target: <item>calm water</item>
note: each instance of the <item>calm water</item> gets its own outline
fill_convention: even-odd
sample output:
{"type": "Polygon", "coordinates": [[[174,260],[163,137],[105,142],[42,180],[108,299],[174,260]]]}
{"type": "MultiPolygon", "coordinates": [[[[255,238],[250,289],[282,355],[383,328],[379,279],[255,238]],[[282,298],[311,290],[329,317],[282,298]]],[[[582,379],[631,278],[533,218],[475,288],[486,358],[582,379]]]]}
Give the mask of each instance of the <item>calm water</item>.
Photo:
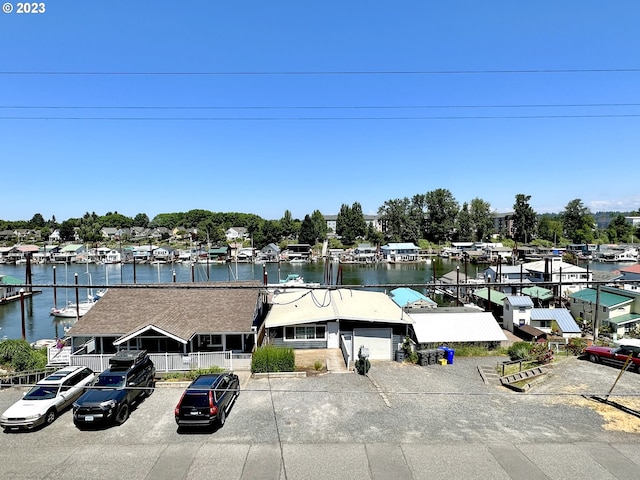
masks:
{"type": "MultiPolygon", "coordinates": [[[[195,282],[213,281],[218,282],[232,281],[263,280],[263,266],[250,264],[210,265],[199,264],[194,267],[185,264],[147,265],[136,265],[134,282],[133,264],[117,265],[55,265],[56,286],[75,285],[75,274],[78,274],[79,297],[82,302],[87,296],[86,285],[105,286],[117,284],[155,284],[176,282],[187,283],[192,281],[192,274],[195,282]]],[[[432,282],[434,275],[438,277],[456,268],[458,262],[435,258],[433,263],[398,265],[381,264],[370,266],[348,265],[341,265],[342,285],[418,285],[432,282]]],[[[26,339],[30,342],[43,338],[53,338],[64,334],[64,328],[72,325],[73,319],[57,319],[48,314],[54,303],[54,289],[50,287],[37,288],[43,292],[25,300],[25,323],[26,339]]],[[[280,278],[284,279],[289,273],[298,273],[308,282],[325,283],[325,263],[318,263],[294,265],[288,264],[266,264],[268,283],[277,283],[280,278]]],[[[21,338],[22,333],[20,301],[0,306],[0,337],[21,338]]],[[[34,285],[53,285],[54,267],[50,265],[32,265],[32,281],[34,285]]],[[[0,275],[9,275],[25,282],[25,265],[0,265],[0,275]]],[[[75,288],[56,288],[57,307],[75,301],[75,288]]],[[[619,267],[615,264],[591,263],[589,268],[593,270],[612,270],[619,267]]],[[[467,274],[472,277],[484,270],[485,266],[467,265],[467,274]]],[[[331,284],[335,284],[338,273],[338,264],[331,264],[329,269],[331,284]]],[[[466,268],[461,264],[461,273],[466,268]]]]}

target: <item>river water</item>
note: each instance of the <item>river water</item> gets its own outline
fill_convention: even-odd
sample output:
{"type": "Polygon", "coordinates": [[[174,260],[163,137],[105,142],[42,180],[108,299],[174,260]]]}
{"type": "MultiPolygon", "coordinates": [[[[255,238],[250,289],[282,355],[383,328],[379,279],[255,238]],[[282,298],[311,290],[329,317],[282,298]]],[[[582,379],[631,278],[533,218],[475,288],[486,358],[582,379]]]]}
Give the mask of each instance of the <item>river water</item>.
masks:
{"type": "MultiPolygon", "coordinates": [[[[78,294],[81,301],[85,300],[88,292],[87,286],[92,285],[94,289],[115,284],[161,284],[195,282],[263,281],[263,266],[251,264],[198,264],[193,267],[187,264],[165,264],[161,265],[139,264],[134,268],[133,264],[106,265],[82,264],[63,265],[55,265],[55,291],[56,304],[59,308],[69,302],[75,302],[76,289],[62,286],[75,286],[77,274],[78,294]]],[[[268,283],[276,283],[291,273],[301,274],[305,281],[326,284],[325,278],[329,278],[329,284],[376,286],[425,285],[460,265],[461,271],[472,277],[482,272],[487,266],[469,264],[465,266],[455,261],[435,257],[433,262],[413,264],[380,264],[368,265],[346,264],[342,265],[334,264],[327,266],[322,262],[306,264],[266,264],[268,283]],[[342,281],[337,281],[339,274],[342,281]]],[[[54,302],[54,265],[32,265],[32,285],[44,285],[33,289],[43,292],[24,299],[25,337],[30,342],[44,338],[53,338],[64,335],[64,328],[71,326],[75,319],[58,319],[49,315],[54,302]]],[[[22,310],[20,301],[0,305],[0,337],[22,338],[22,310]]],[[[9,275],[26,282],[26,265],[0,265],[0,275],[9,275]]],[[[593,270],[614,270],[620,266],[616,264],[592,263],[588,267],[593,270]]]]}

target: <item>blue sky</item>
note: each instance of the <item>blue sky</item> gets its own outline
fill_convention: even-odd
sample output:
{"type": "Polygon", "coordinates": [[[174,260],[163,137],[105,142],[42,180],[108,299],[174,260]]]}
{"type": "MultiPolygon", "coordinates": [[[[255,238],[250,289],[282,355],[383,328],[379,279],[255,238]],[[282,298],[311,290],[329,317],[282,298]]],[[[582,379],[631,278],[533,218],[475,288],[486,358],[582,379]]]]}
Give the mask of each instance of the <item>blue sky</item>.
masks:
{"type": "Polygon", "coordinates": [[[21,14],[14,12],[0,14],[0,194],[0,220],[27,220],[37,213],[60,220],[93,212],[102,215],[113,210],[128,216],[204,209],[213,211],[254,213],[268,219],[279,219],[288,208],[297,219],[316,210],[335,215],[343,204],[361,203],[364,213],[374,214],[384,202],[446,187],[461,204],[479,196],[500,212],[511,210],[517,193],[531,195],[531,206],[539,213],[560,211],[576,197],[593,211],[640,209],[637,168],[640,149],[640,4],[636,1],[406,1],[259,1],[48,0],[43,14],[21,14]]]}

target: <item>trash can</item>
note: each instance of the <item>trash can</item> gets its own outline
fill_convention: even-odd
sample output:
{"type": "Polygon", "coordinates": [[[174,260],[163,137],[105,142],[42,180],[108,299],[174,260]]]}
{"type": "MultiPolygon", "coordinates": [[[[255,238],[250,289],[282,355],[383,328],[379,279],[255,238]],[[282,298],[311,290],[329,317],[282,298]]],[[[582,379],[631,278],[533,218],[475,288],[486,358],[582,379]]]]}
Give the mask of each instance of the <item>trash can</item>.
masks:
{"type": "Polygon", "coordinates": [[[454,349],[448,347],[443,346],[437,347],[445,352],[445,356],[448,364],[453,364],[454,362],[454,349]]]}
{"type": "Polygon", "coordinates": [[[404,360],[405,354],[403,350],[397,350],[395,353],[395,360],[398,362],[402,363],[404,360]]]}

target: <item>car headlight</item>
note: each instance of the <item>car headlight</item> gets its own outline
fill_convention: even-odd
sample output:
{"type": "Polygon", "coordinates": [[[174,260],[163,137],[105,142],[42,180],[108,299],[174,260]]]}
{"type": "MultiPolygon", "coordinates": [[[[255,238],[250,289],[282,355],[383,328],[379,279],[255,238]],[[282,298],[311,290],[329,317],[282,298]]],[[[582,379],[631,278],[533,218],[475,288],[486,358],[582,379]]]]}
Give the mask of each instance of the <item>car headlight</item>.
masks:
{"type": "Polygon", "coordinates": [[[41,417],[43,415],[39,414],[32,414],[34,415],[29,415],[25,416],[25,419],[28,420],[35,420],[41,417]]]}
{"type": "Polygon", "coordinates": [[[101,408],[107,408],[111,409],[115,407],[117,405],[116,401],[112,399],[104,402],[101,402],[100,405],[101,408]]]}
{"type": "Polygon", "coordinates": [[[1,416],[0,419],[0,421],[5,422],[8,420],[8,417],[4,416],[1,416]]]}

